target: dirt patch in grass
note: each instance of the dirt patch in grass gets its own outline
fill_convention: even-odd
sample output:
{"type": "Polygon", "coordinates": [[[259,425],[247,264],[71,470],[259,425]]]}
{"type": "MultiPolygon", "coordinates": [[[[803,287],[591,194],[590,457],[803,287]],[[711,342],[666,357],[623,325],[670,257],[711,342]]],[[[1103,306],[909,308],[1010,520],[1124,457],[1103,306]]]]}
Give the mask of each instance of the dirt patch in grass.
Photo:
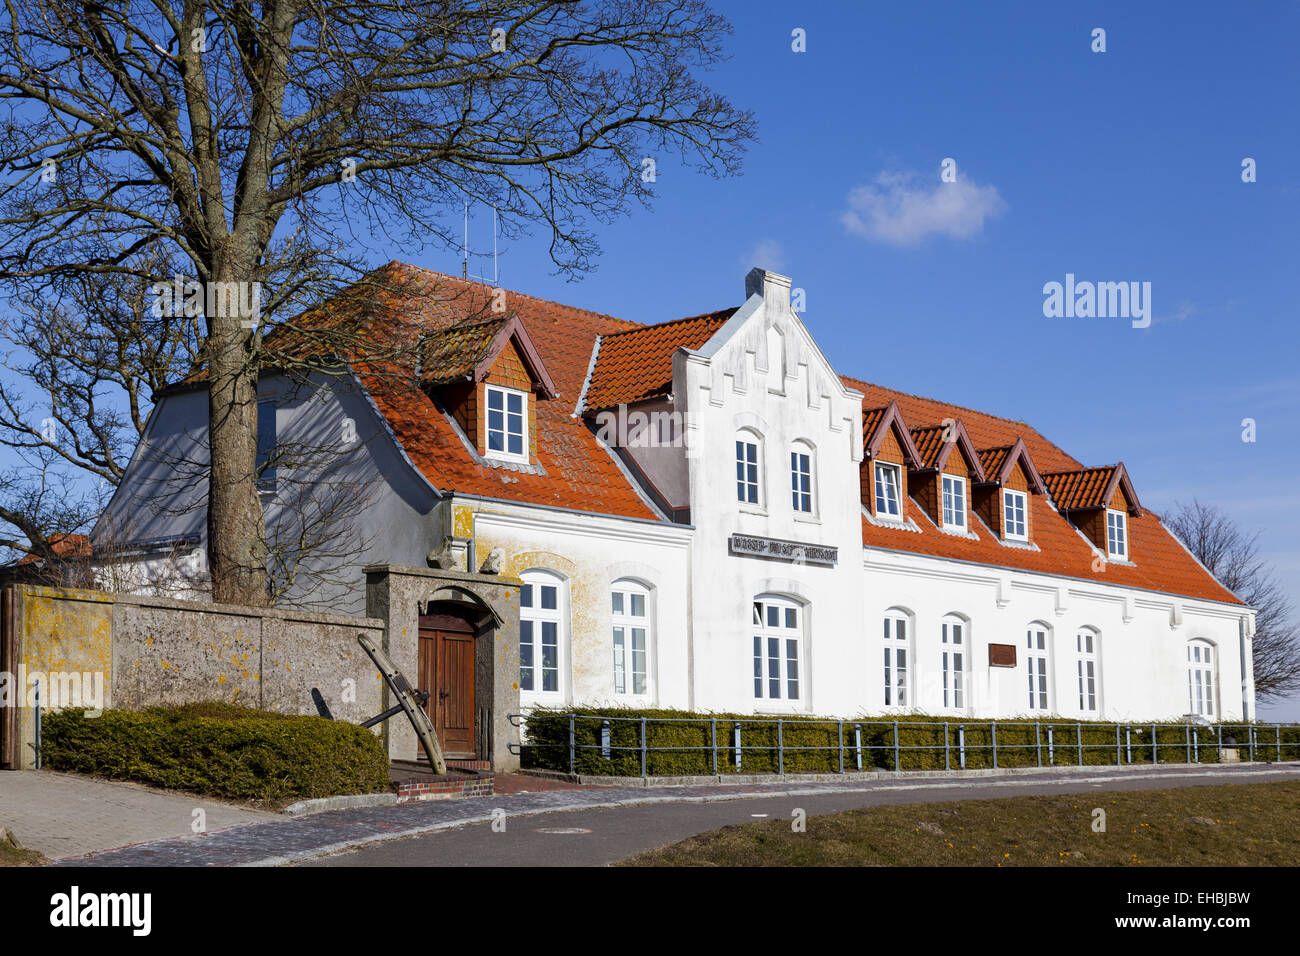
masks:
{"type": "Polygon", "coordinates": [[[731,826],[633,857],[619,865],[659,866],[1300,866],[1300,781],[1139,791],[1102,791],[1061,797],[1045,796],[877,807],[806,818],[806,832],[794,832],[789,819],[731,826]]]}
{"type": "Polygon", "coordinates": [[[0,867],[9,866],[37,866],[46,864],[48,861],[44,855],[36,851],[23,848],[6,829],[0,827],[0,867]]]}

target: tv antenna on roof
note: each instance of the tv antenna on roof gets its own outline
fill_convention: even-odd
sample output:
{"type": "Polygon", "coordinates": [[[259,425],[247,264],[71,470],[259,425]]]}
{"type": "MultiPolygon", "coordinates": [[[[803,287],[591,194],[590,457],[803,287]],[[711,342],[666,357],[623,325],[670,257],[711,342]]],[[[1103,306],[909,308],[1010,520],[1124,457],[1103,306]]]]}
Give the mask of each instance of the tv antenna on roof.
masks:
{"type": "MultiPolygon", "coordinates": [[[[467,201],[464,205],[465,225],[463,252],[463,277],[467,279],[472,278],[485,283],[489,282],[486,276],[471,276],[469,270],[470,255],[468,237],[469,205],[467,201]]],[[[490,283],[494,288],[499,286],[498,247],[498,209],[493,205],[493,249],[492,253],[493,269],[493,276],[490,283]]]]}

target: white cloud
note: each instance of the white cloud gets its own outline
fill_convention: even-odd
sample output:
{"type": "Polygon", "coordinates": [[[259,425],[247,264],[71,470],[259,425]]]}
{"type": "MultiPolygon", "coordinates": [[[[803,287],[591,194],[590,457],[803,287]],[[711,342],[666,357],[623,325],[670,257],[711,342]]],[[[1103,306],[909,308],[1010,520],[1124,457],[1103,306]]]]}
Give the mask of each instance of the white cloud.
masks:
{"type": "Polygon", "coordinates": [[[924,185],[919,174],[882,172],[872,184],[858,187],[850,191],[847,198],[848,207],[840,219],[849,232],[873,240],[901,246],[912,245],[931,235],[942,235],[959,239],[969,238],[982,230],[985,220],[1001,213],[1007,206],[995,187],[978,185],[961,176],[955,183],[936,182],[931,186],[924,185]]]}
{"type": "Polygon", "coordinates": [[[786,261],[784,251],[780,243],[772,238],[762,238],[742,259],[742,266],[746,269],[756,267],[775,272],[781,272],[784,268],[786,261]]]}

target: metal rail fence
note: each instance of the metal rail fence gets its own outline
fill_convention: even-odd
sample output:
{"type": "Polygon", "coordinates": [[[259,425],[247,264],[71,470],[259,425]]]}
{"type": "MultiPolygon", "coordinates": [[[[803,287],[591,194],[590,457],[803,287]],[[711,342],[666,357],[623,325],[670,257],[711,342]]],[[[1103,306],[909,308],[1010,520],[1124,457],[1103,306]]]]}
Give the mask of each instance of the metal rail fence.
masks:
{"type": "Polygon", "coordinates": [[[652,776],[651,767],[657,753],[705,753],[709,764],[697,772],[713,775],[747,772],[745,754],[761,753],[775,758],[775,773],[784,775],[789,754],[829,753],[824,772],[903,771],[906,755],[927,753],[942,754],[942,770],[965,769],[976,762],[999,769],[999,755],[1018,755],[1011,766],[1066,766],[1222,762],[1225,752],[1236,751],[1238,760],[1276,762],[1300,759],[1300,724],[1228,723],[1224,724],[1051,721],[948,721],[826,720],[747,717],[693,718],[629,717],[549,712],[538,715],[509,714],[512,724],[522,729],[523,744],[511,744],[511,753],[538,757],[537,764],[555,769],[562,760],[573,775],[582,763],[587,772],[611,774],[615,759],[624,754],[636,755],[640,778],[652,776]],[[661,725],[687,725],[708,733],[708,742],[697,746],[651,743],[652,731],[661,725]],[[834,742],[826,745],[792,744],[785,739],[788,728],[805,731],[818,728],[834,733],[834,742]],[[549,740],[527,733],[529,722],[543,722],[551,735],[567,721],[567,740],[549,740]],[[939,743],[904,743],[906,731],[929,727],[939,743]],[[616,724],[632,724],[634,743],[614,743],[616,724]],[[588,753],[600,755],[597,766],[582,758],[588,753]],[[1085,743],[1085,736],[1103,736],[1105,741],[1085,743]],[[760,742],[753,742],[756,730],[767,729],[760,742]],[[1102,754],[1105,760],[1087,759],[1088,754],[1102,754]],[[1168,760],[1170,751],[1185,759],[1168,760]]]}

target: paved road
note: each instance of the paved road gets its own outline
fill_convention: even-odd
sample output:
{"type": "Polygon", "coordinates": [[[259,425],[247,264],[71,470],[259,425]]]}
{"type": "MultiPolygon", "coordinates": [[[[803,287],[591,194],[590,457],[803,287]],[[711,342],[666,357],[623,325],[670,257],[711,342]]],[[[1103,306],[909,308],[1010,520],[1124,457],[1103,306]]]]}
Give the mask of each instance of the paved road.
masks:
{"type": "Polygon", "coordinates": [[[1258,765],[1213,771],[1176,768],[1119,774],[1031,776],[953,780],[881,782],[850,792],[809,792],[787,796],[765,796],[723,801],[645,804],[506,817],[505,832],[495,832],[489,823],[472,824],[374,844],[363,849],[304,861],[307,866],[580,866],[603,865],[722,826],[773,818],[789,819],[796,806],[812,816],[870,806],[1118,790],[1133,790],[1300,779],[1300,767],[1273,768],[1258,765]]]}
{"type": "Polygon", "coordinates": [[[280,819],[280,814],[252,810],[184,794],[169,793],[131,784],[43,770],[39,771],[0,771],[0,826],[7,826],[24,846],[41,852],[53,859],[190,834],[196,819],[194,810],[203,810],[203,821],[208,830],[280,819]]]}

